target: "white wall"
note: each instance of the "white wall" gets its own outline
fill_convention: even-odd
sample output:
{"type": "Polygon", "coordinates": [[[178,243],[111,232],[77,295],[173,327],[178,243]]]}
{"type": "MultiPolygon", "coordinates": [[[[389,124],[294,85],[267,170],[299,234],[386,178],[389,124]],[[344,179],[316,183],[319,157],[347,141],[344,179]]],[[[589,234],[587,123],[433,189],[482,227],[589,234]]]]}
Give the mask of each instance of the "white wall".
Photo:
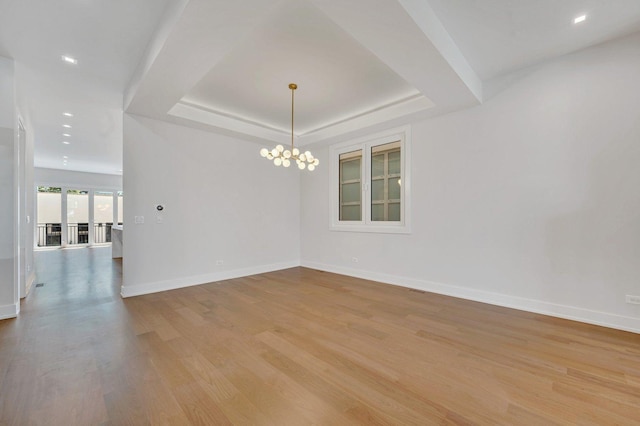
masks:
{"type": "Polygon", "coordinates": [[[14,227],[15,207],[15,189],[16,167],[17,161],[15,147],[15,135],[14,131],[15,121],[14,74],[13,61],[0,56],[0,319],[12,317],[18,313],[19,307],[17,289],[15,278],[14,263],[16,259],[16,249],[14,227]]]}
{"type": "Polygon", "coordinates": [[[64,186],[74,189],[90,189],[121,190],[123,186],[123,179],[121,175],[111,175],[105,174],[80,172],[67,170],[43,168],[36,167],[34,178],[36,185],[43,186],[55,186],[60,187],[64,186]]]}
{"type": "Polygon", "coordinates": [[[640,36],[635,36],[593,48],[492,83],[503,90],[479,107],[413,124],[413,215],[413,232],[409,235],[396,235],[329,231],[329,185],[328,148],[317,145],[312,151],[322,162],[314,174],[304,173],[301,183],[301,257],[304,265],[477,300],[617,327],[640,332],[640,306],[625,304],[625,294],[640,295],[640,71],[640,36]]]}
{"type": "MultiPolygon", "coordinates": [[[[20,212],[19,219],[20,231],[20,261],[18,266],[20,270],[20,298],[25,297],[28,293],[35,278],[34,257],[34,240],[35,230],[32,225],[35,217],[34,168],[34,135],[31,117],[32,113],[29,95],[29,82],[25,80],[25,66],[18,62],[15,66],[15,90],[16,118],[23,126],[25,131],[19,141],[22,160],[20,164],[21,168],[19,182],[20,188],[18,188],[20,212]]],[[[16,123],[16,129],[20,128],[19,123],[16,123]]]]}
{"type": "Polygon", "coordinates": [[[123,297],[295,266],[299,264],[299,181],[297,169],[276,168],[258,155],[260,147],[254,143],[132,115],[124,114],[124,189],[126,200],[124,215],[123,297]],[[166,207],[162,213],[163,223],[157,223],[155,204],[162,204],[166,207]],[[145,224],[134,224],[134,216],[144,216],[145,224]],[[217,266],[218,259],[225,263],[217,266]]]}

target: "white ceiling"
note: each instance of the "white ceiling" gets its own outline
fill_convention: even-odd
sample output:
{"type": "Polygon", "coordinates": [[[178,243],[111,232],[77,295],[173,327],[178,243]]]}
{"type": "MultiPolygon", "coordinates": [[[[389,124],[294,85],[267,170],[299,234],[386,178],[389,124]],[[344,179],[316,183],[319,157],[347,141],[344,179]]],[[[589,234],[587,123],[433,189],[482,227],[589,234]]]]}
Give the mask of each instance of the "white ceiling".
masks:
{"type": "Polygon", "coordinates": [[[29,108],[20,113],[27,117],[35,139],[35,166],[117,174],[122,167],[122,102],[128,112],[218,131],[229,132],[253,140],[287,140],[290,123],[290,81],[299,84],[296,94],[296,132],[299,144],[310,143],[384,122],[400,122],[410,118],[431,116],[478,104],[482,99],[482,81],[604,41],[640,30],[640,0],[451,0],[267,0],[0,0],[0,55],[15,58],[18,92],[29,108]],[[63,123],[72,124],[70,145],[62,145],[63,123]],[[62,54],[77,56],[80,64],[71,67],[60,60],[62,54]],[[572,19],[585,12],[587,21],[574,26],[572,19]],[[68,121],[61,114],[70,110],[76,116],[68,121]],[[69,156],[68,166],[62,166],[63,154],[69,156]]]}
{"type": "Polygon", "coordinates": [[[0,0],[0,56],[14,58],[18,93],[28,106],[27,110],[19,112],[32,126],[26,130],[33,132],[35,143],[35,166],[114,174],[119,174],[122,167],[122,99],[123,93],[169,0],[55,0],[0,0]],[[74,56],[79,61],[77,66],[66,64],[60,59],[62,55],[74,56]],[[63,111],[75,114],[73,118],[63,117],[63,111]],[[65,154],[68,158],[68,166],[62,165],[65,154]],[[71,125],[71,129],[62,128],[63,123],[71,125]],[[70,145],[63,145],[62,140],[70,141],[70,145]],[[63,133],[71,134],[70,138],[62,137],[63,133]]]}
{"type": "Polygon", "coordinates": [[[640,30],[640,0],[442,0],[429,0],[430,4],[464,56],[481,79],[486,80],[552,58],[640,30]],[[582,23],[574,25],[573,19],[585,13],[588,18],[582,23]]]}
{"type": "Polygon", "coordinates": [[[289,123],[282,119],[290,116],[290,98],[289,83],[296,83],[298,87],[297,96],[296,134],[304,134],[342,120],[416,96],[420,93],[395,73],[310,3],[297,0],[281,5],[219,62],[182,98],[181,102],[199,106],[210,110],[281,130],[285,133],[290,132],[289,123]]]}

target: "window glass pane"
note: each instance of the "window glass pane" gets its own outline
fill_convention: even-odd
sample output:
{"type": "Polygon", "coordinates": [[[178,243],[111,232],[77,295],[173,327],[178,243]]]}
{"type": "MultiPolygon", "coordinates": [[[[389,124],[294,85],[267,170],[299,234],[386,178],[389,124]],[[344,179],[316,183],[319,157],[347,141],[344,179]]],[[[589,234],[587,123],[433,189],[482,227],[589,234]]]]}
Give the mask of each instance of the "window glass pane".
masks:
{"type": "Polygon", "coordinates": [[[362,160],[362,150],[357,150],[351,152],[340,154],[340,216],[340,220],[356,221],[360,221],[362,213],[361,202],[362,192],[361,188],[362,160]]]}
{"type": "Polygon", "coordinates": [[[388,156],[389,166],[389,174],[391,175],[395,174],[399,175],[401,173],[400,162],[400,152],[399,150],[397,151],[389,152],[388,156]]]}
{"type": "Polygon", "coordinates": [[[89,202],[88,191],[71,189],[67,191],[67,242],[69,245],[84,244],[88,244],[88,229],[89,215],[88,210],[89,202]]]}
{"type": "Polygon", "coordinates": [[[371,212],[372,216],[372,221],[384,221],[384,204],[372,204],[372,208],[371,212]]]}
{"type": "Polygon", "coordinates": [[[401,192],[402,188],[399,184],[401,172],[401,141],[397,141],[371,147],[371,221],[400,221],[400,206],[401,192]]]}
{"type": "Polygon", "coordinates": [[[361,221],[361,209],[360,205],[346,205],[341,207],[341,216],[340,220],[347,221],[361,221]]]}
{"type": "Polygon", "coordinates": [[[389,181],[389,185],[388,190],[389,200],[399,200],[401,197],[401,187],[399,183],[401,178],[397,177],[399,178],[390,178],[389,181]]]}
{"type": "Polygon", "coordinates": [[[373,180],[372,182],[371,189],[371,193],[372,201],[382,201],[385,199],[384,192],[384,179],[381,179],[377,180],[373,180]]]}
{"type": "Polygon", "coordinates": [[[94,223],[112,223],[113,219],[113,193],[109,192],[94,192],[94,223]]]}
{"type": "Polygon", "coordinates": [[[357,158],[355,159],[345,160],[341,160],[341,182],[344,182],[352,180],[360,180],[361,176],[361,158],[357,158]]]}
{"type": "Polygon", "coordinates": [[[62,192],[61,188],[45,187],[38,187],[37,198],[37,244],[39,247],[54,246],[61,246],[62,206],[61,200],[62,192]]]}
{"type": "Polygon", "coordinates": [[[390,151],[395,150],[400,150],[401,146],[400,140],[395,142],[392,142],[380,145],[373,146],[371,149],[372,154],[376,155],[381,153],[390,151]]]}
{"type": "Polygon", "coordinates": [[[352,183],[348,184],[342,184],[342,203],[360,203],[361,196],[360,185],[359,183],[352,183]]]}
{"type": "Polygon", "coordinates": [[[386,155],[383,154],[379,155],[373,155],[372,158],[372,165],[371,163],[372,171],[372,177],[375,177],[384,176],[384,168],[385,156],[386,155]]]}
{"type": "Polygon", "coordinates": [[[388,209],[388,220],[391,221],[400,221],[401,219],[401,212],[400,203],[390,203],[388,209]]]}

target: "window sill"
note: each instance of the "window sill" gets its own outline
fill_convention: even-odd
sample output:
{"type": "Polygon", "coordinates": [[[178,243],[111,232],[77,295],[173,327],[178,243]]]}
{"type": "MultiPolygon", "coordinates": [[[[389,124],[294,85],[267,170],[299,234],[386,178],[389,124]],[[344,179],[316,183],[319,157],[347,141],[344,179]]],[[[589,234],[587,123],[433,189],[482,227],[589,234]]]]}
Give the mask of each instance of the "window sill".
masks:
{"type": "Polygon", "coordinates": [[[411,230],[409,226],[403,225],[377,225],[355,224],[332,224],[330,227],[330,231],[347,232],[377,233],[394,234],[411,234],[411,230]]]}

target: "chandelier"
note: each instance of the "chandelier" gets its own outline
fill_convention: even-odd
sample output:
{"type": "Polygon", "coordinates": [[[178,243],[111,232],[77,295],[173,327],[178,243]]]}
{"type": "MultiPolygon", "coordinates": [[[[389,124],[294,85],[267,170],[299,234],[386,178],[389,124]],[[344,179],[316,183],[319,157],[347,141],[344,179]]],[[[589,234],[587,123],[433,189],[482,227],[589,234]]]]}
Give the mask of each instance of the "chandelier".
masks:
{"type": "Polygon", "coordinates": [[[294,148],[294,92],[297,88],[296,84],[292,83],[288,86],[291,91],[291,149],[285,149],[283,145],[280,144],[271,150],[263,147],[260,152],[261,156],[273,161],[275,166],[289,167],[291,165],[291,161],[296,161],[298,168],[302,170],[306,168],[312,172],[319,163],[318,159],[314,158],[312,154],[308,151],[301,153],[298,148],[294,148]]]}

